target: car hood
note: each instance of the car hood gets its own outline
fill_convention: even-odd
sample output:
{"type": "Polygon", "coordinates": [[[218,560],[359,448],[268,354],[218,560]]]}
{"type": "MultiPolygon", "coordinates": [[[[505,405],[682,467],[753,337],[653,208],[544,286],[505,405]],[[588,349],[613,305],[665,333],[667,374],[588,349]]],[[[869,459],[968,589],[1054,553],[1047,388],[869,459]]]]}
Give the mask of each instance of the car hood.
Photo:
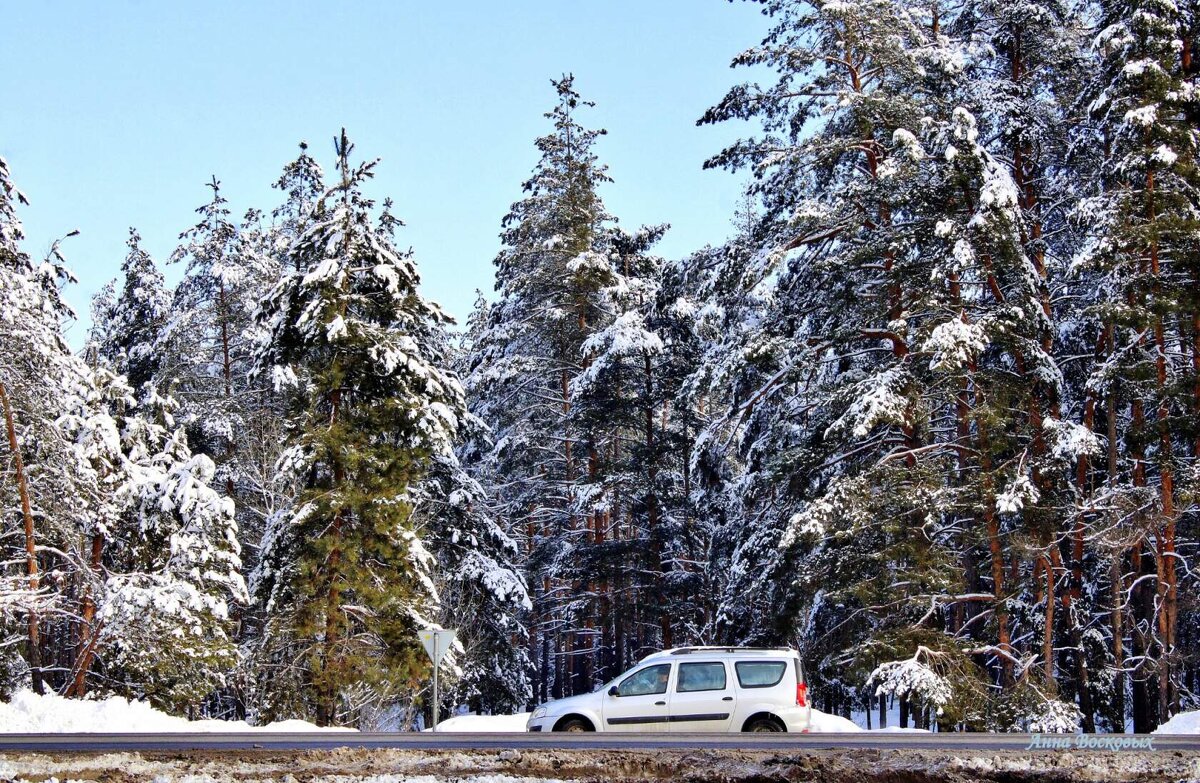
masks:
{"type": "Polygon", "coordinates": [[[574,709],[585,708],[596,709],[598,706],[597,693],[587,693],[559,699],[548,702],[540,706],[545,708],[548,714],[556,714],[574,709]]]}

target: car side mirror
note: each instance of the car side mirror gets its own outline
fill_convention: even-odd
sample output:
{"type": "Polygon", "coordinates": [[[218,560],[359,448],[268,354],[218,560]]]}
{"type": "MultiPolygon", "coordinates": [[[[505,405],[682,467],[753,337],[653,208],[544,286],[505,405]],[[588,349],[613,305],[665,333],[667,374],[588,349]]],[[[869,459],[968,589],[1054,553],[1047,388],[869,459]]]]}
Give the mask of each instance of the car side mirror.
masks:
{"type": "Polygon", "coordinates": [[[608,695],[615,697],[619,695],[618,686],[614,685],[608,689],[608,695]]]}

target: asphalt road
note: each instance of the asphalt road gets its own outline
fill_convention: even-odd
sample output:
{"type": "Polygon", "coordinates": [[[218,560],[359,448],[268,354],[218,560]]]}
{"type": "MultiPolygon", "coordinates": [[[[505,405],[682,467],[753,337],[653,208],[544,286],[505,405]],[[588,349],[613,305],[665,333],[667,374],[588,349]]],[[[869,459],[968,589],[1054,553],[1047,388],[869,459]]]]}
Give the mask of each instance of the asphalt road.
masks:
{"type": "Polygon", "coordinates": [[[759,751],[800,751],[824,749],[848,749],[1014,751],[1060,752],[1064,750],[1105,750],[1103,745],[1078,744],[1128,741],[1141,750],[1200,752],[1200,735],[1041,735],[1069,745],[1065,747],[1031,748],[1032,734],[933,733],[761,734],[615,734],[593,733],[569,734],[495,733],[361,733],[353,732],[287,733],[248,733],[142,734],[0,734],[0,752],[131,751],[316,750],[346,747],[423,750],[460,749],[658,750],[663,749],[699,749],[759,751]]]}

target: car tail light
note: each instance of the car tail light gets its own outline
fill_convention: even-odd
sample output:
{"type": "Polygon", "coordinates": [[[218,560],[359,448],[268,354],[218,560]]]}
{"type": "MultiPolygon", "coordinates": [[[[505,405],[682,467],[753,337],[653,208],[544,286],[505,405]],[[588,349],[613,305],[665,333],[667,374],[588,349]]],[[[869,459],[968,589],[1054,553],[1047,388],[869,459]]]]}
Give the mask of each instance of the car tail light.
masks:
{"type": "Polygon", "coordinates": [[[799,682],[796,687],[796,705],[802,707],[807,706],[807,685],[803,682],[799,682]]]}

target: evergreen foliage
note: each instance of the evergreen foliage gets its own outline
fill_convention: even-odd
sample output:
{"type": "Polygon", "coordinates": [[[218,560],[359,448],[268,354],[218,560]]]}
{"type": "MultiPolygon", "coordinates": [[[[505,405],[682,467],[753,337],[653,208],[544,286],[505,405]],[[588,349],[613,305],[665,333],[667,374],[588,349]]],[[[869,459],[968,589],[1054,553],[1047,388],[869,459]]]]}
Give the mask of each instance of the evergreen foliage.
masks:
{"type": "Polygon", "coordinates": [[[61,292],[72,279],[57,241],[42,262],[29,256],[17,210],[26,202],[0,158],[0,688],[137,695],[175,713],[411,728],[429,705],[419,628],[457,627],[460,640],[443,665],[444,705],[505,713],[597,687],[655,649],[692,644],[796,645],[804,657],[816,707],[883,720],[897,704],[903,726],[1015,731],[1149,731],[1177,712],[1200,707],[1200,630],[1194,601],[1200,467],[1200,140],[1194,4],[1155,0],[963,0],[752,0],[772,22],[768,35],[733,61],[767,77],[731,89],[698,122],[750,121],[757,129],[705,163],[749,178],[727,240],[672,260],[655,254],[667,226],[621,229],[601,198],[613,186],[573,76],[560,77],[535,167],[502,221],[493,298],[480,298],[463,331],[422,293],[414,254],[398,249],[394,202],[368,197],[377,161],[358,162],[343,130],[329,179],[304,143],[274,184],[282,203],[236,222],[218,180],[172,258],[183,278],[171,289],[132,228],[120,275],[94,298],[90,342],[76,353],[63,336],[73,315],[61,292]]]}
{"type": "Polygon", "coordinates": [[[414,631],[431,623],[437,598],[430,576],[431,557],[414,528],[412,487],[422,479],[432,458],[450,454],[464,404],[457,379],[433,363],[435,330],[447,317],[417,293],[419,278],[410,255],[399,252],[371,221],[373,202],[362,193],[362,185],[373,176],[376,161],[351,164],[352,146],[343,132],[335,144],[339,181],[316,203],[310,224],[290,247],[284,275],[272,290],[260,314],[270,336],[256,358],[258,372],[280,379],[306,378],[302,406],[290,420],[285,464],[304,487],[295,506],[277,516],[267,533],[257,588],[267,607],[266,645],[282,645],[288,662],[297,661],[304,668],[299,684],[285,675],[277,684],[301,688],[286,698],[297,700],[322,726],[351,718],[352,689],[370,688],[383,703],[398,698],[401,688],[415,684],[424,664],[414,631]]]}

